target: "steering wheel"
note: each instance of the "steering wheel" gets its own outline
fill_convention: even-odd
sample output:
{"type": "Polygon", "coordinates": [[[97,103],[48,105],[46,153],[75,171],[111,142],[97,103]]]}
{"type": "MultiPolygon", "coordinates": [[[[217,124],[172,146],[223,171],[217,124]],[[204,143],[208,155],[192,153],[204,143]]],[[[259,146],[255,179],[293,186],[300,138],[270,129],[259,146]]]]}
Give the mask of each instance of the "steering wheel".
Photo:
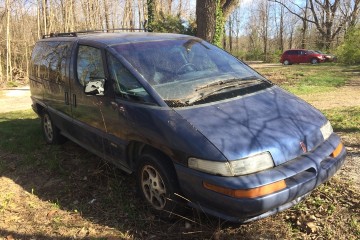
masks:
{"type": "Polygon", "coordinates": [[[194,64],[190,63],[187,63],[183,65],[176,70],[176,75],[183,74],[190,71],[194,71],[197,70],[196,66],[194,64]]]}

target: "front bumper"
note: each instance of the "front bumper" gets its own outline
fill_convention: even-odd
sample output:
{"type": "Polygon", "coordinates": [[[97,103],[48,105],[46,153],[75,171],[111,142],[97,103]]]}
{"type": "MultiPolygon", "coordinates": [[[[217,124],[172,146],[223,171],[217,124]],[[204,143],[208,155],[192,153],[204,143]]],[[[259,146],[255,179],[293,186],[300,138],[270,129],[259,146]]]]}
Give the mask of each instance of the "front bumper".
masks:
{"type": "Polygon", "coordinates": [[[335,174],[345,161],[346,151],[344,146],[337,158],[329,156],[340,143],[340,139],[334,132],[326,141],[313,150],[295,159],[289,161],[274,168],[256,173],[237,177],[228,177],[216,176],[197,171],[177,164],[175,166],[182,191],[186,198],[190,200],[189,205],[207,213],[232,222],[246,222],[262,218],[284,210],[294,205],[308,195],[312,190],[335,174]],[[255,198],[236,198],[221,194],[207,189],[202,186],[204,182],[231,189],[247,189],[256,188],[276,182],[284,179],[286,183],[286,188],[276,192],[263,196],[255,198]]]}

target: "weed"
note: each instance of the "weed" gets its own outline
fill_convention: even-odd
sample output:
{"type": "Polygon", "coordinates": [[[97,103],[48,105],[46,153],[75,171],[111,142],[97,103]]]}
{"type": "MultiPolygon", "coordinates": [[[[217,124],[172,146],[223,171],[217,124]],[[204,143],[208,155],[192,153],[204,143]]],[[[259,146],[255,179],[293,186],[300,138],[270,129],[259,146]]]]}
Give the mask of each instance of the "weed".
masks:
{"type": "Polygon", "coordinates": [[[12,81],[8,81],[10,82],[7,82],[6,86],[7,84],[7,87],[13,88],[11,87],[17,87],[18,86],[16,82],[12,81]]]}
{"type": "Polygon", "coordinates": [[[11,193],[7,193],[2,200],[1,198],[0,201],[1,199],[0,204],[0,212],[2,212],[7,208],[11,201],[13,197],[13,194],[11,193]]]}
{"type": "Polygon", "coordinates": [[[360,226],[359,219],[357,217],[353,216],[351,216],[350,226],[354,229],[354,232],[356,236],[360,237],[360,226]]]}
{"type": "Polygon", "coordinates": [[[60,209],[60,204],[58,199],[55,200],[57,201],[52,203],[53,208],[58,209],[60,209]]]}

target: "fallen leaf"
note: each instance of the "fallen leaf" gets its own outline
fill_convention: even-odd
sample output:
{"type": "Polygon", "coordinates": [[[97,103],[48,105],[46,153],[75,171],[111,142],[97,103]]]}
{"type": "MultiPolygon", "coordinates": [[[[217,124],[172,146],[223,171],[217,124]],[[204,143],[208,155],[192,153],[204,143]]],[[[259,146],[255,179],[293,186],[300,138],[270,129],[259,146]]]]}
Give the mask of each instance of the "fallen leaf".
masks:
{"type": "Polygon", "coordinates": [[[6,240],[14,240],[14,237],[12,235],[8,235],[6,238],[6,240]]]}
{"type": "Polygon", "coordinates": [[[306,226],[309,228],[310,232],[315,233],[317,231],[317,227],[315,223],[313,222],[310,222],[306,223],[306,226]]]}
{"type": "Polygon", "coordinates": [[[54,215],[56,215],[54,214],[58,211],[56,210],[52,210],[48,212],[46,216],[49,218],[50,218],[54,215]]]}

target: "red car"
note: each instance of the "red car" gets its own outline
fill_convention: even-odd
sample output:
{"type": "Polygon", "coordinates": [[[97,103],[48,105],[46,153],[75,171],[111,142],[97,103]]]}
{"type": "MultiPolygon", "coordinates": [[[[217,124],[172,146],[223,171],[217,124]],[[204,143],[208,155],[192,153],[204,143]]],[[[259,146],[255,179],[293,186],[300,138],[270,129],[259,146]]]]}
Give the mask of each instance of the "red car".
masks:
{"type": "Polygon", "coordinates": [[[285,65],[290,65],[294,63],[308,63],[315,64],[326,61],[323,55],[324,54],[315,53],[317,52],[301,49],[291,49],[293,50],[288,50],[283,53],[281,57],[280,62],[284,64],[285,65]]]}

